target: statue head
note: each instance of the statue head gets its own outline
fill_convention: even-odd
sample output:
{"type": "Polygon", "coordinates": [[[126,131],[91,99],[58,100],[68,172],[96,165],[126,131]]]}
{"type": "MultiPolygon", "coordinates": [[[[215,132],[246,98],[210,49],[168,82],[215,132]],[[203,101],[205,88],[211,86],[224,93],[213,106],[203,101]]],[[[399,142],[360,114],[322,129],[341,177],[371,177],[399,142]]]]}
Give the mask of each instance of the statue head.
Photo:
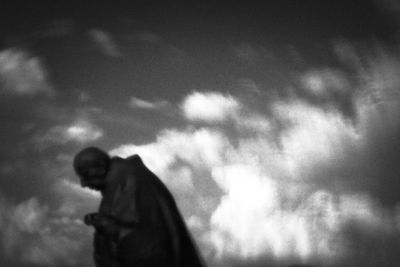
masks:
{"type": "Polygon", "coordinates": [[[79,176],[82,187],[88,187],[92,189],[100,191],[104,188],[106,175],[110,166],[111,159],[109,155],[105,152],[98,148],[94,147],[88,147],[79,152],[75,157],[73,162],[73,166],[76,173],[79,176]]]}

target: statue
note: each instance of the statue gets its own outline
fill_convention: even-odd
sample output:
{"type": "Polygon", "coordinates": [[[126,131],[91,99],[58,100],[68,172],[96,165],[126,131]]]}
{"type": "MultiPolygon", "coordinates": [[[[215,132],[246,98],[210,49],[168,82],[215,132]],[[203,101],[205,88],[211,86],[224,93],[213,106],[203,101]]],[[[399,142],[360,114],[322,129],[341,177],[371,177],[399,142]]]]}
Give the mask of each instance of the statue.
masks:
{"type": "Polygon", "coordinates": [[[117,157],[110,158],[108,154],[96,147],[89,147],[78,153],[74,160],[74,168],[81,181],[81,186],[90,188],[101,192],[102,198],[98,212],[87,214],[84,218],[85,224],[95,227],[94,242],[94,259],[97,267],[126,267],[130,266],[141,267],[199,267],[204,266],[203,262],[189,233],[173,197],[165,185],[161,182],[159,178],[146,167],[138,155],[134,155],[124,159],[117,157]]]}

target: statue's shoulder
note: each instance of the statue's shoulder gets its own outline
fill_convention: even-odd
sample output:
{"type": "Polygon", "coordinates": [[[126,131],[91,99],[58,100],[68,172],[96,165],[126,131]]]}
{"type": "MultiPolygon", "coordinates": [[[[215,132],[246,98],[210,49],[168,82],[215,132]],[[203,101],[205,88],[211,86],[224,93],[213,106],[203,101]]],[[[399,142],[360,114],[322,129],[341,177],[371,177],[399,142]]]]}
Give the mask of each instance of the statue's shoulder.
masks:
{"type": "Polygon", "coordinates": [[[113,165],[118,164],[116,165],[123,163],[124,161],[124,159],[120,157],[116,156],[113,156],[111,159],[111,164],[115,164],[113,165]]]}
{"type": "Polygon", "coordinates": [[[136,154],[133,155],[128,157],[125,160],[131,164],[137,165],[140,166],[138,165],[143,165],[143,162],[140,156],[136,154]]]}
{"type": "Polygon", "coordinates": [[[140,156],[136,154],[125,158],[117,157],[113,157],[112,159],[112,163],[113,169],[118,170],[118,172],[133,173],[135,173],[143,169],[145,165],[144,164],[140,156]]]}
{"type": "Polygon", "coordinates": [[[143,164],[143,163],[139,155],[135,154],[126,158],[115,156],[111,158],[111,164],[115,167],[117,167],[118,165],[119,168],[123,166],[127,167],[128,166],[139,166],[143,164]]]}

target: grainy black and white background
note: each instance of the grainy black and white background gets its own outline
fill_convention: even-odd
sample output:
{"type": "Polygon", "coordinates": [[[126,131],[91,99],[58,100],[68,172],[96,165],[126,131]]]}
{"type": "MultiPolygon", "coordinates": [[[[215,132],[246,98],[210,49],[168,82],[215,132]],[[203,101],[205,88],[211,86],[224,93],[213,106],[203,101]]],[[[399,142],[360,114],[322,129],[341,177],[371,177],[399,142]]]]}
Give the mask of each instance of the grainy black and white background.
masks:
{"type": "Polygon", "coordinates": [[[281,267],[299,263],[320,266],[389,266],[400,265],[400,2],[387,0],[365,1],[222,1],[172,2],[147,0],[115,5],[90,2],[31,1],[23,4],[1,4],[0,13],[0,265],[12,267],[37,266],[92,266],[92,231],[81,222],[83,214],[96,210],[100,197],[96,192],[81,189],[71,167],[73,155],[85,146],[97,145],[116,155],[140,154],[145,162],[170,188],[203,255],[210,267],[268,266],[281,267]]]}

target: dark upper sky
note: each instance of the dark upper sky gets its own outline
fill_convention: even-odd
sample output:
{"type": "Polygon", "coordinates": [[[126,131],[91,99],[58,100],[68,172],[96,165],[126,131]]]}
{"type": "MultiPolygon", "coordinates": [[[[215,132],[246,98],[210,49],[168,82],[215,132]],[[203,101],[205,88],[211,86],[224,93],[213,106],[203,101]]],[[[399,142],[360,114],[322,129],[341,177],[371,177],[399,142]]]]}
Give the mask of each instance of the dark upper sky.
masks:
{"type": "Polygon", "coordinates": [[[2,3],[0,9],[0,112],[1,116],[0,189],[0,266],[91,266],[91,232],[80,222],[83,215],[96,209],[99,199],[98,194],[80,188],[71,167],[72,156],[85,146],[96,145],[115,155],[126,156],[137,152],[155,173],[159,175],[171,190],[209,266],[286,266],[299,263],[328,266],[397,266],[400,240],[400,190],[399,173],[400,96],[399,5],[394,1],[235,1],[168,2],[147,0],[128,4],[62,3],[58,1],[22,4],[2,3]]]}

